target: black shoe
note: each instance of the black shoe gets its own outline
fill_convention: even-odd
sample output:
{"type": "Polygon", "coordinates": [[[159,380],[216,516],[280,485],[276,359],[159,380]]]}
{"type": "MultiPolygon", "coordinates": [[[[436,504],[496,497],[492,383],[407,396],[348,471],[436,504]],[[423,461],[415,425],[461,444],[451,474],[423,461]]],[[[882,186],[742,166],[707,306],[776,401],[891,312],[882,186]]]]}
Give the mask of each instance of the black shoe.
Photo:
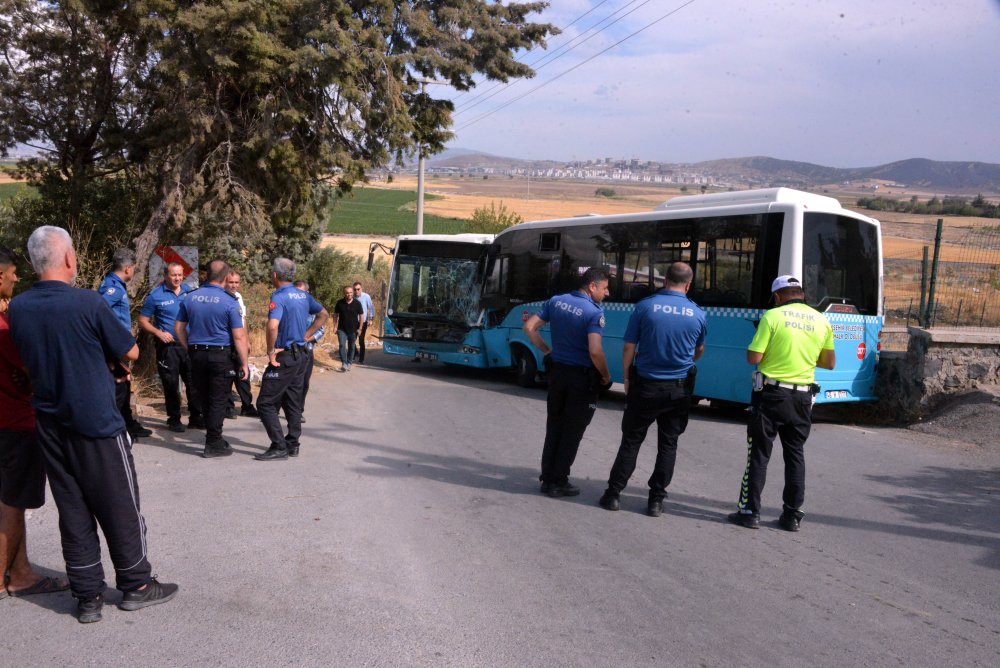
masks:
{"type": "Polygon", "coordinates": [[[125,593],[122,600],[118,605],[119,609],[127,611],[134,611],[146,607],[166,602],[172,599],[176,594],[179,588],[177,584],[165,583],[160,583],[154,578],[142,589],[136,589],[125,593]]]}
{"type": "Polygon", "coordinates": [[[254,456],[254,459],[260,461],[264,461],[287,460],[289,454],[287,448],[279,448],[272,445],[267,451],[258,454],[254,456]]]}
{"type": "Polygon", "coordinates": [[[214,458],[231,456],[233,454],[233,450],[227,441],[224,440],[220,443],[206,445],[201,456],[204,458],[214,458]]]}
{"type": "Polygon", "coordinates": [[[259,414],[257,410],[254,406],[250,405],[242,407],[240,412],[240,416],[247,417],[251,417],[260,418],[259,414]]]}
{"type": "Polygon", "coordinates": [[[728,515],[728,522],[750,529],[760,529],[760,520],[758,514],[742,513],[737,511],[728,515]]]}
{"type": "Polygon", "coordinates": [[[299,446],[287,446],[287,452],[289,457],[299,457],[299,446]]]}
{"type": "Polygon", "coordinates": [[[189,420],[187,427],[191,429],[197,429],[202,430],[206,429],[206,424],[204,418],[201,416],[196,417],[192,416],[189,420]]]}
{"type": "Polygon", "coordinates": [[[186,431],[186,429],[182,423],[178,420],[169,420],[167,423],[167,429],[172,432],[178,433],[182,433],[186,431]]]}
{"type": "Polygon", "coordinates": [[[647,507],[647,514],[651,517],[659,517],[662,515],[663,507],[663,501],[660,499],[649,499],[647,507]]]}
{"type": "Polygon", "coordinates": [[[615,494],[610,491],[605,491],[598,501],[599,505],[606,510],[611,511],[618,511],[620,508],[619,494],[615,494]]]}
{"type": "Polygon", "coordinates": [[[568,482],[563,484],[548,483],[547,490],[544,483],[543,486],[543,493],[552,498],[576,496],[580,494],[580,488],[577,487],[568,482]]]}
{"type": "Polygon", "coordinates": [[[235,407],[227,407],[225,414],[225,419],[237,419],[237,412],[235,407]]]}
{"type": "Polygon", "coordinates": [[[783,511],[783,512],[778,521],[779,527],[790,532],[798,532],[800,529],[800,518],[793,513],[788,511],[783,511]]]}
{"type": "Polygon", "coordinates": [[[99,595],[90,599],[82,599],[78,600],[77,610],[78,614],[78,621],[82,624],[98,622],[102,620],[102,611],[104,603],[104,599],[103,595],[99,595]]]}
{"type": "Polygon", "coordinates": [[[127,429],[130,435],[134,438],[148,437],[152,435],[152,430],[145,428],[140,423],[136,422],[130,425],[127,429]]]}

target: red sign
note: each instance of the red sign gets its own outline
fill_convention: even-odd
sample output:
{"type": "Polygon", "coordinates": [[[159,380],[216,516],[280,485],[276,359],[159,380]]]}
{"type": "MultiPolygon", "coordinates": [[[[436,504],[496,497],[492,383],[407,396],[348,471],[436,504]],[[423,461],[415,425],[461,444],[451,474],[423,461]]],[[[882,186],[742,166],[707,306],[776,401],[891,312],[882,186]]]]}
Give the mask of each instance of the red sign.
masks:
{"type": "Polygon", "coordinates": [[[859,360],[863,360],[866,354],[866,343],[862,342],[858,344],[857,351],[857,357],[859,360]]]}

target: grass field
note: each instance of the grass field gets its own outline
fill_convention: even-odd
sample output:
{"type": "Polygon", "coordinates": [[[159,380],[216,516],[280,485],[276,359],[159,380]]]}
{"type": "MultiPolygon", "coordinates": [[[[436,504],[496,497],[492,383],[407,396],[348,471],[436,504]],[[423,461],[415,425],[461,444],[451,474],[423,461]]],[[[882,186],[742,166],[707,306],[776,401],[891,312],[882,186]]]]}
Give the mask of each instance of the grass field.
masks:
{"type": "Polygon", "coordinates": [[[29,188],[24,183],[14,182],[5,182],[7,183],[0,182],[0,202],[1,202],[29,188]]]}
{"type": "MultiPolygon", "coordinates": [[[[356,187],[351,193],[331,206],[327,232],[333,234],[361,234],[391,237],[416,232],[415,206],[417,197],[415,191],[362,187],[356,187]]],[[[430,214],[424,213],[424,232],[450,234],[462,232],[463,220],[430,214]]],[[[424,197],[426,203],[442,197],[428,194],[424,197]]]]}

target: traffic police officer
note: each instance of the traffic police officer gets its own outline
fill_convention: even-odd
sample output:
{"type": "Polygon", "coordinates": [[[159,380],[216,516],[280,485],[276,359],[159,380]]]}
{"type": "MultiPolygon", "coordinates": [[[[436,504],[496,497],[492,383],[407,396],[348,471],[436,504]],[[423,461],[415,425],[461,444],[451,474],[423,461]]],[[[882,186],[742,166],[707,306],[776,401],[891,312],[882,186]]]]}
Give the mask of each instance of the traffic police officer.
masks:
{"type": "Polygon", "coordinates": [[[652,422],[657,422],[657,454],[653,471],[649,480],[648,515],[658,517],[662,512],[662,503],[673,475],[678,438],[686,429],[690,406],[690,384],[687,379],[704,351],[706,324],[705,313],[686,296],[693,278],[693,272],[689,265],[677,261],[668,268],[664,289],[638,303],[629,320],[624,337],[623,364],[627,402],[622,421],[622,441],[610,474],[608,486],[599,503],[604,509],[619,511],[619,496],[635,469],[638,452],[652,422]]]}
{"type": "Polygon", "coordinates": [[[202,456],[206,458],[227,456],[232,454],[231,446],[221,437],[228,396],[234,377],[248,376],[248,339],[237,301],[223,286],[231,268],[221,260],[214,260],[209,265],[205,284],[188,294],[179,307],[174,329],[175,337],[188,350],[193,385],[202,402],[206,428],[205,447],[202,456]],[[239,370],[234,368],[234,351],[239,365],[239,370]]]}
{"type": "Polygon", "coordinates": [[[823,315],[804,303],[804,292],[798,279],[783,274],[773,281],[771,289],[776,306],[764,315],[748,348],[747,361],[759,367],[755,373],[748,429],[748,462],[741,486],[738,511],[727,516],[731,522],[747,528],[759,529],[760,497],[775,436],[780,435],[785,464],[785,482],[783,494],[783,509],[778,526],[789,531],[798,531],[803,512],[805,475],[804,446],[810,431],[813,398],[819,387],[814,384],[815,368],[833,369],[835,365],[834,341],[831,327],[823,315]]]}
{"type": "Polygon", "coordinates": [[[568,477],[583,435],[596,410],[598,394],[602,386],[610,386],[610,377],[602,345],[602,335],[605,322],[601,303],[608,294],[608,273],[605,268],[593,267],[583,274],[577,291],[552,297],[543,306],[540,312],[530,317],[523,328],[532,343],[545,355],[551,354],[551,364],[547,363],[550,379],[547,402],[547,419],[541,466],[541,492],[553,498],[579,495],[580,489],[569,482],[568,477]],[[547,323],[551,323],[551,348],[545,344],[538,330],[547,323]]]}
{"type": "MultiPolygon", "coordinates": [[[[126,285],[135,274],[136,257],[134,252],[126,248],[122,248],[115,251],[112,258],[112,272],[107,275],[99,287],[98,291],[111,308],[116,317],[131,335],[132,329],[130,306],[126,285]]],[[[125,380],[115,385],[116,401],[130,435],[134,438],[151,436],[152,431],[144,427],[133,416],[130,405],[131,395],[131,384],[129,380],[125,380]]]]}
{"type": "Polygon", "coordinates": [[[257,409],[270,441],[268,450],[255,456],[258,461],[286,460],[289,456],[296,457],[299,453],[305,379],[310,354],[305,347],[327,320],[328,314],[325,308],[308,293],[291,284],[295,277],[295,263],[288,258],[276,258],[272,265],[272,284],[276,289],[271,296],[266,332],[269,364],[263,375],[261,387],[257,401],[257,409]],[[283,433],[278,417],[279,406],[284,408],[287,424],[287,435],[283,433]],[[310,315],[316,315],[311,325],[307,325],[310,315]]]}
{"type": "Polygon", "coordinates": [[[174,338],[174,326],[180,305],[193,288],[184,283],[183,266],[178,263],[170,263],[164,268],[163,280],[147,297],[138,318],[140,328],[155,338],[157,368],[164,390],[168,429],[174,432],[184,432],[185,428],[181,421],[180,384],[182,378],[186,390],[191,427],[204,428],[201,404],[193,387],[187,350],[174,338]]]}

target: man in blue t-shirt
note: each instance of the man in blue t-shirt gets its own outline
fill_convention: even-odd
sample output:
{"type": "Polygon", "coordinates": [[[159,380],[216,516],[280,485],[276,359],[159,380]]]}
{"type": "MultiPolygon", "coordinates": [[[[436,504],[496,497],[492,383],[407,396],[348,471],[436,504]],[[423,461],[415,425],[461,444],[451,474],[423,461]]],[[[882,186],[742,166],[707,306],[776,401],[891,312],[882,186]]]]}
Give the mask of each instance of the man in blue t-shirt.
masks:
{"type": "Polygon", "coordinates": [[[156,351],[157,368],[164,390],[168,429],[174,432],[184,432],[185,428],[181,421],[180,385],[182,378],[186,390],[190,420],[193,427],[203,426],[204,420],[201,410],[201,403],[191,381],[190,363],[187,352],[174,336],[174,326],[180,305],[192,288],[184,283],[183,266],[178,263],[170,263],[164,269],[163,280],[146,298],[138,319],[140,329],[154,338],[156,351]]]}
{"type": "Polygon", "coordinates": [[[550,379],[547,403],[547,424],[541,464],[541,492],[553,498],[579,495],[580,489],[569,482],[568,477],[584,433],[596,410],[598,394],[602,386],[610,386],[611,381],[602,345],[602,335],[605,322],[601,303],[608,294],[609,275],[606,268],[589,268],[583,275],[577,291],[553,297],[546,302],[539,313],[531,316],[522,328],[532,343],[545,355],[551,354],[551,364],[546,363],[550,379]],[[551,347],[544,342],[539,331],[547,323],[551,324],[551,347]]]}
{"type": "MultiPolygon", "coordinates": [[[[132,331],[130,304],[126,286],[134,276],[136,261],[135,253],[127,248],[119,248],[112,256],[112,272],[107,275],[97,290],[111,308],[116,317],[131,335],[132,331]]],[[[116,385],[116,401],[130,435],[134,438],[151,436],[152,431],[144,427],[134,417],[130,407],[131,397],[131,381],[123,381],[116,385]]]]}
{"type": "Polygon", "coordinates": [[[366,292],[364,292],[362,284],[358,281],[353,284],[354,298],[361,304],[363,311],[363,315],[362,322],[358,337],[357,347],[357,351],[355,355],[356,361],[360,364],[364,366],[366,350],[365,341],[368,328],[372,324],[375,312],[373,302],[371,296],[366,292]]]}
{"type": "Polygon", "coordinates": [[[9,312],[12,337],[29,373],[34,394],[37,438],[45,457],[50,487],[58,508],[62,546],[72,593],[78,600],[78,617],[81,624],[101,620],[105,585],[97,525],[104,534],[116,572],[117,588],[125,593],[118,607],[131,611],[170,600],[177,592],[177,585],[158,582],[152,575],[147,555],[146,524],[140,512],[136,472],[126,426],[115,401],[115,376],[128,378],[124,362],[137,360],[139,352],[133,338],[97,293],[72,287],[77,273],[76,255],[69,234],[59,227],[44,226],[34,230],[27,243],[32,265],[41,280],[11,302],[9,312]]]}
{"type": "Polygon", "coordinates": [[[174,328],[175,338],[187,349],[192,369],[192,382],[201,401],[206,431],[205,447],[202,456],[208,458],[230,456],[233,450],[222,435],[228,397],[234,378],[248,376],[248,339],[243,318],[240,313],[236,298],[222,287],[231,269],[224,261],[218,259],[209,263],[206,281],[200,288],[189,293],[179,306],[174,328]]]}
{"type": "Polygon", "coordinates": [[[622,438],[618,454],[611,470],[607,489],[598,502],[605,510],[619,510],[619,497],[635,469],[638,452],[652,422],[657,422],[657,455],[650,480],[647,513],[655,518],[662,514],[662,503],[673,474],[679,435],[685,431],[688,421],[695,362],[702,354],[707,330],[704,311],[686,297],[693,278],[691,266],[677,261],[668,268],[664,289],[637,303],[624,334],[623,367],[627,401],[622,421],[622,438]]]}
{"type": "Polygon", "coordinates": [[[272,284],[276,289],[271,296],[266,332],[269,364],[263,375],[261,387],[257,401],[257,408],[270,441],[268,450],[255,456],[258,461],[287,460],[288,456],[297,457],[299,453],[305,377],[311,352],[306,347],[324,325],[328,317],[327,310],[308,293],[294,286],[296,266],[292,259],[276,258],[272,265],[272,284]],[[284,409],[287,425],[287,435],[283,432],[278,419],[279,407],[284,409]],[[310,314],[316,317],[309,325],[310,314]]]}

